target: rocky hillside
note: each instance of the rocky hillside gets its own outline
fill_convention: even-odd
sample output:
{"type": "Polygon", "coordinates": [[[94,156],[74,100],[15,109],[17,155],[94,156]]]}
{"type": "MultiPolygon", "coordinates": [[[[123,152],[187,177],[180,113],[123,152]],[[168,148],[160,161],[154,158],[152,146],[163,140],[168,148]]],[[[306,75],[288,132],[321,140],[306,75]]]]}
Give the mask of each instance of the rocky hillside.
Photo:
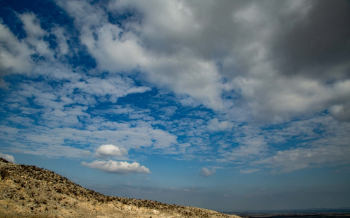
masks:
{"type": "Polygon", "coordinates": [[[84,218],[97,217],[101,218],[114,217],[118,218],[139,217],[151,218],[162,217],[238,217],[233,215],[226,215],[214,211],[198,208],[185,206],[171,205],[149,200],[132,199],[117,197],[107,196],[91,190],[86,189],[51,171],[33,166],[14,164],[0,158],[0,217],[84,217],[84,218]]]}

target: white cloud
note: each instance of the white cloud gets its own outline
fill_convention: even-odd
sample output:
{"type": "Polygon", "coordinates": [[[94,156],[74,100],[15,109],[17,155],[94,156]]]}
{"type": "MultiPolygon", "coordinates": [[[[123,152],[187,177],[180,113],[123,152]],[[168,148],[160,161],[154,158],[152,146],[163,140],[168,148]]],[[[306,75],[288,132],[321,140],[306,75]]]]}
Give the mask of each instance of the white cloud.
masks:
{"type": "Polygon", "coordinates": [[[308,168],[317,167],[329,166],[343,164],[349,164],[350,162],[349,158],[350,152],[350,147],[345,145],[341,146],[318,146],[302,148],[298,148],[282,151],[278,151],[275,155],[255,162],[255,164],[259,164],[266,165],[278,171],[285,172],[289,172],[308,168]]]}
{"type": "Polygon", "coordinates": [[[170,107],[164,107],[160,108],[160,111],[164,111],[165,114],[163,115],[166,117],[170,117],[176,112],[177,108],[178,107],[172,106],[168,106],[170,107]]]}
{"type": "Polygon", "coordinates": [[[331,85],[325,86],[317,81],[301,78],[284,78],[276,79],[276,75],[267,76],[263,78],[256,78],[252,77],[248,78],[238,78],[234,79],[234,86],[239,87],[242,95],[246,102],[248,107],[255,119],[266,122],[281,122],[286,121],[293,117],[303,115],[310,115],[326,109],[333,104],[330,102],[342,102],[350,100],[346,96],[350,91],[350,90],[344,87],[345,84],[350,84],[348,80],[337,82],[331,85]],[[274,83],[270,81],[274,79],[274,83]],[[271,84],[268,86],[265,84],[271,84]]]}
{"type": "Polygon", "coordinates": [[[142,93],[150,90],[150,87],[140,86],[135,86],[133,80],[127,77],[124,77],[118,75],[112,76],[105,79],[97,78],[99,77],[94,77],[86,78],[86,80],[78,81],[80,82],[73,83],[66,85],[71,89],[77,88],[82,91],[89,94],[99,97],[104,97],[108,94],[109,98],[105,99],[114,103],[116,102],[118,98],[123,97],[129,94],[138,93],[142,93]]]}
{"type": "Polygon", "coordinates": [[[218,160],[224,162],[233,162],[237,164],[239,163],[244,164],[250,162],[250,161],[259,157],[263,157],[268,154],[269,150],[269,146],[265,137],[265,133],[263,133],[260,129],[255,126],[247,125],[243,125],[232,130],[234,131],[233,135],[234,139],[228,143],[235,145],[231,146],[226,146],[226,143],[223,144],[222,149],[219,149],[219,153],[223,158],[218,160]]]}
{"type": "MultiPolygon", "coordinates": [[[[39,72],[36,72],[36,66],[32,75],[36,74],[43,77],[45,81],[36,82],[27,80],[19,83],[14,88],[17,90],[10,90],[6,98],[7,102],[15,102],[21,105],[20,109],[24,110],[28,109],[28,101],[32,101],[37,107],[38,112],[42,112],[40,122],[51,127],[76,127],[81,125],[79,119],[87,120],[90,116],[86,111],[88,107],[92,107],[100,102],[110,102],[115,103],[120,97],[124,97],[130,94],[140,93],[150,91],[150,87],[140,86],[135,86],[134,81],[130,78],[117,75],[109,76],[104,79],[96,77],[84,75],[80,72],[73,72],[66,68],[61,66],[53,67],[37,64],[41,67],[39,72]],[[60,81],[60,84],[55,86],[50,85],[49,81],[60,81]]],[[[147,114],[141,114],[143,117],[147,114]]]]}
{"type": "Polygon", "coordinates": [[[128,154],[127,150],[124,148],[120,148],[111,144],[107,144],[105,145],[101,145],[101,146],[97,148],[95,153],[97,157],[102,158],[114,157],[118,157],[123,156],[128,154]]]}
{"type": "Polygon", "coordinates": [[[18,40],[8,28],[0,22],[0,75],[1,77],[7,74],[12,73],[24,73],[32,68],[32,61],[30,57],[34,52],[30,49],[28,47],[25,42],[18,40]]]}
{"type": "MultiPolygon", "coordinates": [[[[116,25],[105,22],[98,23],[90,19],[85,19],[87,16],[96,18],[96,20],[107,21],[106,13],[96,5],[93,7],[85,2],[77,1],[70,1],[65,3],[58,3],[64,8],[76,19],[76,25],[80,30],[80,39],[88,48],[90,53],[97,61],[99,70],[106,70],[110,72],[128,72],[137,69],[145,74],[145,78],[163,88],[169,88],[177,94],[183,94],[188,95],[206,106],[217,110],[223,108],[220,95],[223,87],[221,86],[219,81],[221,77],[216,69],[215,62],[198,57],[191,48],[184,48],[165,55],[160,51],[154,52],[152,46],[146,48],[142,42],[147,41],[152,33],[147,31],[149,28],[154,30],[156,24],[152,23],[160,20],[165,21],[167,19],[155,19],[153,10],[139,2],[116,2],[118,10],[125,6],[130,5],[137,7],[141,5],[142,9],[145,9],[143,25],[136,27],[132,22],[129,28],[122,29],[116,25]],[[84,10],[76,9],[77,7],[84,8],[84,10]],[[141,30],[143,34],[137,34],[141,30]]],[[[179,33],[184,33],[183,28],[190,29],[192,24],[182,16],[191,17],[191,12],[183,5],[179,10],[173,11],[178,3],[172,1],[168,3],[157,2],[162,11],[164,11],[163,16],[168,16],[167,11],[171,10],[177,21],[183,24],[178,30],[173,30],[179,33]]],[[[178,28],[178,25],[159,24],[160,31],[171,31],[174,27],[178,28]]],[[[162,38],[158,43],[164,43],[165,38],[162,38]]],[[[111,11],[116,8],[110,7],[111,11]]]]}
{"type": "Polygon", "coordinates": [[[257,139],[242,137],[236,140],[239,142],[239,146],[234,148],[229,152],[222,154],[229,160],[231,160],[239,162],[247,162],[247,160],[250,160],[257,157],[263,156],[268,150],[268,148],[266,142],[263,138],[255,138],[257,139]]]}
{"type": "Polygon", "coordinates": [[[212,176],[215,172],[215,169],[211,169],[211,170],[205,167],[203,167],[200,171],[201,175],[204,177],[208,177],[212,176]]]}
{"type": "Polygon", "coordinates": [[[137,42],[137,38],[131,34],[125,33],[116,25],[108,24],[99,28],[96,34],[98,35],[98,40],[96,40],[91,32],[84,32],[81,36],[81,40],[88,48],[90,52],[96,59],[98,63],[98,68],[101,70],[105,70],[111,72],[127,72],[136,69],[139,65],[143,65],[148,59],[141,46],[137,42]],[[123,35],[122,39],[118,37],[119,35],[123,35]]]}
{"type": "Polygon", "coordinates": [[[234,140],[227,141],[223,138],[216,142],[220,146],[218,152],[222,158],[216,158],[220,162],[229,162],[246,166],[240,173],[251,173],[251,169],[258,170],[265,168],[271,168],[272,171],[287,172],[309,168],[347,164],[348,162],[346,157],[349,155],[349,143],[350,139],[348,131],[350,123],[346,122],[339,122],[331,116],[326,114],[323,114],[309,119],[299,120],[283,124],[274,128],[263,130],[259,128],[252,128],[251,125],[244,125],[234,130],[234,140]],[[284,146],[292,146],[288,149],[284,149],[284,146]]]}
{"type": "Polygon", "coordinates": [[[11,116],[7,118],[7,120],[12,122],[18,124],[25,126],[29,126],[33,125],[34,121],[33,119],[27,117],[21,116],[11,116]]]}
{"type": "Polygon", "coordinates": [[[219,131],[230,130],[233,126],[233,124],[231,122],[227,121],[221,121],[221,122],[216,118],[213,119],[208,122],[208,129],[212,131],[219,131]]]}
{"type": "Polygon", "coordinates": [[[82,162],[82,165],[85,166],[96,169],[104,171],[110,173],[122,174],[137,173],[151,173],[149,169],[147,167],[143,166],[136,162],[131,163],[120,161],[111,161],[113,160],[105,161],[97,161],[97,160],[90,163],[82,162]]]}
{"type": "MultiPolygon", "coordinates": [[[[36,137],[33,135],[28,135],[28,140],[14,140],[12,141],[6,140],[6,144],[10,142],[13,146],[8,150],[14,153],[19,153],[43,156],[51,158],[61,157],[72,158],[84,158],[92,154],[88,150],[76,148],[71,146],[65,146],[54,143],[51,143],[52,141],[49,136],[40,136],[41,138],[37,140],[33,139],[36,137]],[[35,144],[34,141],[41,143],[39,144],[35,144]],[[23,142],[26,143],[27,144],[23,144],[23,142]]],[[[1,135],[0,136],[2,138],[6,138],[1,135]]]]}
{"type": "Polygon", "coordinates": [[[0,157],[1,157],[7,160],[8,161],[13,162],[11,163],[15,163],[15,158],[11,155],[2,153],[1,151],[0,153],[0,157]]]}
{"type": "MultiPolygon", "coordinates": [[[[141,46],[148,59],[140,64],[141,69],[145,69],[148,79],[162,87],[166,87],[178,94],[186,94],[210,108],[215,109],[223,109],[221,92],[233,90],[241,95],[240,105],[248,115],[259,121],[280,123],[291,119],[297,116],[310,115],[327,109],[332,106],[335,102],[350,101],[349,96],[350,90],[339,89],[343,82],[331,78],[332,83],[328,85],[314,76],[306,76],[316,74],[319,70],[303,61],[297,63],[306,63],[302,68],[290,71],[291,65],[287,62],[279,69],[279,60],[285,52],[277,42],[280,38],[286,46],[293,45],[294,39],[289,37],[278,37],[282,34],[302,28],[305,19],[309,19],[314,22],[320,22],[316,15],[318,8],[324,3],[308,2],[302,2],[294,3],[293,1],[281,2],[277,9],[274,5],[263,2],[223,2],[215,5],[211,2],[171,1],[166,2],[152,1],[145,4],[141,1],[116,1],[109,5],[109,10],[121,12],[130,8],[136,9],[142,19],[142,26],[138,20],[129,20],[124,23],[127,32],[137,33],[137,39],[147,45],[147,49],[141,46]],[[233,18],[223,21],[224,16],[233,18]],[[154,14],[155,7],[160,13],[154,14]],[[288,20],[287,25],[280,20],[288,20]],[[227,83],[222,82],[225,77],[227,83]]],[[[322,69],[327,71],[323,75],[342,75],[345,79],[349,68],[348,61],[331,64],[322,69]]],[[[310,54],[306,58],[319,57],[310,51],[302,52],[302,46],[296,45],[301,47],[300,53],[305,55],[310,54]]],[[[307,34],[312,33],[309,29],[300,29],[307,34]]],[[[328,16],[333,17],[334,10],[330,10],[328,16]]],[[[294,63],[297,55],[288,60],[294,63]]],[[[322,41],[322,34],[310,38],[317,37],[322,41]]],[[[331,51],[321,55],[330,55],[331,51]]],[[[345,21],[340,24],[345,26],[345,21]]]]}
{"type": "Polygon", "coordinates": [[[29,37],[33,37],[38,38],[47,35],[47,32],[43,30],[40,26],[40,22],[33,13],[26,13],[19,15],[19,16],[24,25],[24,29],[29,36],[29,37]]]}
{"type": "Polygon", "coordinates": [[[239,171],[241,172],[239,173],[248,174],[249,174],[260,171],[259,169],[243,169],[239,171]]]}
{"type": "Polygon", "coordinates": [[[57,53],[61,55],[67,55],[69,52],[69,47],[67,43],[67,39],[69,39],[66,32],[64,28],[60,27],[53,28],[51,32],[55,35],[57,39],[56,40],[58,44],[58,51],[57,53]]]}
{"type": "Polygon", "coordinates": [[[40,22],[34,14],[30,13],[26,13],[19,15],[19,19],[20,18],[24,25],[24,29],[26,32],[27,36],[26,41],[32,46],[35,48],[36,52],[43,56],[53,57],[53,52],[50,50],[48,42],[44,41],[43,37],[49,34],[46,31],[41,28],[40,23],[40,22]]]}
{"type": "MultiPolygon", "coordinates": [[[[152,128],[152,121],[135,120],[128,123],[120,122],[114,122],[97,115],[91,116],[85,112],[86,108],[79,106],[70,106],[63,109],[59,107],[54,110],[45,110],[44,113],[32,112],[26,103],[26,100],[20,100],[21,104],[14,107],[20,109],[24,115],[28,111],[34,116],[38,118],[39,125],[33,122],[25,116],[11,116],[6,122],[14,123],[14,125],[25,125],[26,129],[16,128],[11,128],[5,125],[1,127],[2,131],[0,137],[4,144],[12,144],[11,152],[27,153],[55,157],[65,156],[70,157],[79,158],[85,150],[95,150],[95,148],[106,143],[117,144],[123,144],[125,150],[134,149],[145,149],[150,153],[154,148],[159,153],[173,153],[178,144],[176,135],[172,134],[167,131],[159,129],[152,128]],[[84,119],[84,124],[78,120],[84,119]],[[84,147],[84,149],[79,148],[84,147]]],[[[120,153],[126,153],[122,148],[120,153]]]]}
{"type": "Polygon", "coordinates": [[[332,166],[340,165],[349,163],[350,148],[349,144],[350,138],[348,130],[350,126],[349,122],[339,122],[331,116],[324,114],[310,119],[292,122],[287,125],[283,128],[277,129],[270,132],[266,132],[265,135],[269,143],[282,143],[287,142],[296,144],[296,146],[289,149],[281,149],[278,147],[274,147],[278,151],[271,154],[265,154],[255,161],[251,162],[251,167],[268,167],[277,172],[289,172],[304,169],[317,167],[332,166]],[[298,141],[304,141],[301,143],[298,141]]]}
{"type": "MultiPolygon", "coordinates": [[[[4,24],[0,23],[0,75],[0,87],[9,87],[4,107],[35,117],[34,121],[10,114],[1,124],[23,125],[29,129],[7,128],[8,134],[0,133],[1,139],[12,145],[13,151],[42,155],[80,157],[87,149],[92,151],[100,145],[111,144],[123,145],[125,149],[141,149],[146,152],[155,152],[171,154],[180,153],[185,157],[207,159],[218,154],[214,159],[239,164],[245,164],[257,159],[264,165],[279,168],[283,171],[324,164],[328,160],[322,150],[341,150],[346,152],[346,145],[339,142],[347,138],[349,127],[328,117],[319,122],[308,120],[311,115],[327,110],[337,121],[349,121],[350,90],[348,44],[342,44],[346,34],[340,35],[339,40],[322,40],[325,34],[309,35],[304,39],[321,43],[314,49],[311,42],[303,45],[310,49],[303,51],[299,38],[295,37],[316,29],[300,27],[318,22],[313,16],[320,2],[287,1],[276,4],[257,1],[223,1],[219,3],[208,1],[167,1],[151,0],[146,2],[137,0],[103,2],[73,1],[57,1],[74,19],[79,46],[83,45],[97,62],[97,68],[87,72],[58,63],[63,55],[70,55],[67,40],[75,41],[66,28],[57,26],[50,30],[44,30],[40,25],[40,20],[32,13],[19,14],[27,38],[18,40],[4,24]],[[159,93],[171,91],[177,95],[172,99],[177,107],[163,107],[160,115],[152,116],[151,110],[128,107],[116,107],[108,111],[96,106],[100,103],[119,103],[117,100],[130,94],[147,92],[155,85],[159,93]],[[206,110],[207,115],[198,119],[193,115],[187,119],[177,118],[170,120],[166,118],[183,109],[176,102],[188,107],[197,107],[203,105],[215,111],[206,110]],[[282,143],[295,138],[302,141],[317,140],[321,145],[294,143],[299,147],[271,155],[280,149],[274,147],[275,143],[282,143]],[[11,84],[4,76],[25,71],[31,77],[11,84]],[[132,11],[132,16],[121,20],[122,24],[111,24],[108,17],[132,11]],[[319,162],[302,156],[301,146],[305,146],[324,161],[319,162]],[[51,33],[57,36],[56,58],[46,38],[51,33]],[[301,165],[287,170],[288,163],[293,163],[296,153],[301,165]],[[209,135],[223,135],[218,152],[214,145],[216,138],[209,135]],[[327,46],[346,52],[328,56],[327,46]],[[133,78],[142,83],[144,79],[151,83],[147,86],[137,86],[133,78]],[[251,129],[253,121],[260,121],[263,125],[251,129]],[[116,122],[108,119],[113,116],[124,117],[116,122]],[[337,136],[323,141],[317,139],[330,135],[337,136]],[[280,123],[283,127],[268,126],[272,123],[280,123]],[[42,56],[34,60],[29,57],[34,54],[42,56]],[[76,148],[68,146],[85,146],[83,150],[76,148]],[[294,118],[299,121],[284,123],[294,118]],[[345,57],[337,62],[335,57],[345,57]],[[43,81],[31,80],[39,77],[43,81]],[[165,127],[157,129],[157,124],[165,127]],[[322,61],[313,61],[321,57],[322,61]],[[333,129],[325,127],[331,124],[333,129]]],[[[105,152],[106,156],[114,152],[115,157],[124,152],[117,147],[105,152]]],[[[329,152],[330,157],[339,160],[331,163],[342,163],[342,157],[329,152]]],[[[329,21],[316,26],[326,26],[334,20],[329,21]]],[[[77,52],[80,47],[71,48],[77,52]]]]}
{"type": "Polygon", "coordinates": [[[152,62],[145,66],[148,80],[159,85],[161,87],[169,88],[177,94],[185,94],[190,96],[204,105],[215,110],[219,110],[223,108],[223,105],[221,97],[221,93],[223,88],[219,82],[221,77],[217,71],[215,64],[212,61],[202,60],[187,51],[179,51],[178,53],[164,57],[152,57],[158,61],[152,62]]]}
{"type": "MultiPolygon", "coordinates": [[[[97,62],[99,70],[114,73],[132,73],[135,69],[146,79],[159,87],[164,88],[184,97],[181,102],[188,106],[197,106],[198,103],[215,110],[225,110],[228,114],[231,109],[225,103],[222,94],[228,91],[240,95],[240,101],[237,105],[246,116],[264,122],[285,122],[294,117],[313,114],[327,109],[338,119],[348,119],[347,110],[338,110],[345,102],[349,102],[349,91],[340,80],[345,80],[349,67],[349,62],[329,63],[322,71],[319,79],[312,75],[319,71],[315,64],[309,66],[302,61],[298,61],[298,55],[293,56],[280,60],[285,52],[278,43],[282,41],[286,47],[294,44],[293,38],[282,37],[285,33],[299,30],[302,19],[309,19],[314,22],[320,22],[314,16],[320,3],[312,2],[282,2],[278,7],[264,2],[222,2],[216,5],[212,2],[174,1],[165,2],[156,0],[150,1],[146,4],[139,0],[123,1],[91,4],[87,1],[57,1],[56,3],[65,9],[73,18],[80,35],[80,40],[86,47],[97,62]],[[123,20],[121,25],[111,24],[107,18],[115,13],[123,13],[131,8],[135,13],[133,17],[123,20]],[[303,63],[294,72],[290,63],[303,63]],[[321,80],[332,76],[331,83],[321,80]],[[280,20],[287,20],[286,24],[280,20]],[[154,10],[159,11],[155,15],[154,10]]],[[[30,55],[34,52],[26,47],[26,43],[31,45],[38,54],[46,57],[54,55],[43,37],[48,35],[49,31],[43,30],[37,17],[32,12],[19,15],[28,37],[20,43],[3,24],[0,37],[11,46],[0,51],[4,60],[2,64],[7,72],[11,69],[17,72],[27,69],[31,65],[30,55]]],[[[104,82],[103,88],[94,86],[95,81],[86,81],[83,85],[86,90],[108,93],[115,92],[110,100],[115,101],[119,96],[123,96],[119,88],[116,93],[111,87],[121,85],[104,82]]],[[[63,28],[57,27],[50,31],[56,35],[58,44],[57,53],[63,55],[68,53],[67,34],[63,28]]],[[[148,91],[147,87],[129,88],[130,94],[148,91]]],[[[339,40],[326,40],[330,43],[343,43],[339,40]]],[[[0,80],[0,86],[6,87],[5,81],[0,80]]],[[[313,52],[301,52],[295,49],[302,54],[308,54],[313,52]]],[[[308,34],[309,30],[300,29],[308,34]]],[[[314,56],[310,54],[310,62],[314,56]]]]}
{"type": "Polygon", "coordinates": [[[104,10],[97,5],[92,6],[88,2],[82,1],[59,1],[58,4],[66,10],[71,16],[75,18],[75,25],[80,31],[80,39],[83,44],[86,45],[90,53],[96,60],[98,65],[97,67],[101,70],[105,70],[113,73],[116,72],[126,72],[134,70],[148,59],[142,48],[138,42],[138,38],[131,32],[127,32],[115,25],[108,23],[107,15],[104,10]]]}

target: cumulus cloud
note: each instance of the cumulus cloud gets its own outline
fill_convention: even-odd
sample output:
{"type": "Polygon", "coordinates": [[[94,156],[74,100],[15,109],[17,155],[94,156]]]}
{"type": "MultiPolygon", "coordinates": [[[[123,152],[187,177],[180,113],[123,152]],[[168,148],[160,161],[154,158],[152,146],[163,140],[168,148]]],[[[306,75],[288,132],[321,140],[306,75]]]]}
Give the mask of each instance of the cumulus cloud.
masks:
{"type": "Polygon", "coordinates": [[[111,144],[105,144],[107,145],[102,145],[97,149],[95,153],[97,157],[101,158],[116,157],[120,157],[128,154],[127,150],[124,148],[120,148],[111,144]]]}
{"type": "Polygon", "coordinates": [[[82,165],[85,166],[96,169],[104,171],[110,173],[122,174],[137,173],[151,173],[149,169],[147,167],[143,166],[136,162],[131,163],[120,161],[111,161],[113,160],[105,161],[99,161],[97,160],[90,163],[84,162],[82,162],[82,165]]]}
{"type": "Polygon", "coordinates": [[[292,1],[281,2],[280,9],[277,13],[271,12],[277,9],[271,4],[256,1],[250,2],[246,6],[239,8],[234,19],[253,28],[241,29],[241,25],[237,26],[247,38],[243,40],[241,46],[237,47],[236,60],[228,61],[222,66],[228,70],[233,68],[238,69],[239,74],[224,72],[231,81],[235,90],[239,90],[245,102],[255,119],[271,122],[281,122],[288,121],[293,117],[303,115],[309,115],[326,109],[339,100],[349,102],[350,98],[344,98],[344,94],[350,91],[340,92],[336,91],[344,82],[349,80],[349,45],[347,41],[350,35],[350,29],[344,20],[349,20],[349,2],[343,1],[333,4],[329,2],[301,2],[297,4],[292,1]],[[251,35],[247,35],[250,31],[251,35]]]}
{"type": "MultiPolygon", "coordinates": [[[[168,31],[172,31],[172,27],[178,27],[178,25],[167,25],[154,26],[157,20],[168,20],[167,11],[175,9],[176,20],[186,25],[174,31],[181,33],[187,32],[182,28],[191,29],[192,23],[182,17],[185,16],[190,19],[191,15],[186,12],[186,8],[177,10],[175,6],[178,3],[171,1],[168,3],[154,2],[163,13],[164,19],[154,19],[153,10],[147,6],[143,8],[143,2],[116,2],[116,6],[108,5],[111,12],[122,10],[123,7],[135,7],[143,10],[143,21],[144,25],[135,27],[136,23],[125,23],[124,28],[107,22],[107,15],[97,4],[93,6],[85,2],[79,1],[69,1],[57,3],[67,10],[70,15],[75,18],[76,25],[80,30],[80,36],[81,42],[85,44],[89,50],[90,54],[97,60],[98,68],[112,72],[128,72],[137,69],[146,75],[143,77],[163,88],[169,88],[177,94],[183,94],[188,95],[208,107],[215,109],[222,109],[223,106],[220,95],[223,88],[219,81],[221,77],[219,74],[214,61],[201,58],[194,53],[192,48],[186,48],[172,51],[164,56],[162,51],[154,51],[154,46],[142,46],[150,37],[148,29],[161,28],[156,32],[163,32],[168,34],[168,31]],[[90,19],[85,19],[87,16],[94,17],[98,20],[105,21],[100,23],[90,19]],[[141,31],[143,34],[137,34],[141,31]],[[187,23],[191,23],[188,27],[187,23]]],[[[164,43],[165,38],[160,38],[157,44],[164,43]]],[[[171,45],[171,42],[166,44],[171,45]]]]}
{"type": "Polygon", "coordinates": [[[349,79],[348,73],[350,65],[348,61],[350,56],[347,40],[350,35],[350,29],[346,22],[349,18],[347,2],[342,0],[336,3],[290,1],[270,3],[255,1],[223,1],[216,5],[211,2],[175,1],[164,2],[155,0],[145,4],[141,1],[111,1],[106,5],[96,4],[92,5],[84,1],[71,1],[57,2],[75,19],[76,25],[80,32],[80,39],[87,47],[91,55],[97,60],[98,68],[112,72],[125,72],[138,69],[147,80],[163,88],[167,88],[179,95],[188,96],[207,107],[216,110],[226,109],[221,95],[227,91],[241,94],[240,104],[254,119],[265,122],[285,122],[296,116],[315,113],[329,108],[334,103],[343,99],[343,94],[349,95],[349,90],[340,93],[336,91],[340,80],[349,79]],[[112,15],[133,11],[132,16],[118,25],[109,23],[106,10],[112,15]],[[319,71],[322,77],[314,77],[319,71]]]}
{"type": "Polygon", "coordinates": [[[201,175],[204,177],[208,177],[212,176],[215,172],[215,169],[211,169],[211,170],[205,167],[203,167],[200,171],[201,175]]]}
{"type": "Polygon", "coordinates": [[[14,156],[7,154],[3,154],[5,153],[0,152],[0,157],[1,157],[13,163],[15,163],[15,159],[14,156]]]}
{"type": "Polygon", "coordinates": [[[99,4],[91,5],[86,1],[59,1],[58,4],[66,10],[71,16],[75,18],[75,23],[77,28],[80,32],[80,39],[83,44],[86,45],[91,55],[96,59],[99,69],[111,72],[126,72],[134,70],[148,59],[144,51],[138,42],[137,36],[131,32],[127,32],[125,31],[117,25],[109,23],[106,11],[101,8],[99,4]]]}
{"type": "MultiPolygon", "coordinates": [[[[164,2],[156,0],[146,3],[137,0],[125,1],[121,0],[91,4],[87,1],[56,1],[74,19],[75,25],[79,32],[79,38],[97,62],[97,68],[101,71],[107,71],[111,73],[131,73],[136,70],[146,79],[159,87],[168,89],[185,98],[182,102],[188,106],[188,100],[202,104],[212,109],[230,111],[224,104],[223,93],[234,93],[240,95],[239,107],[254,119],[265,122],[285,122],[296,116],[308,115],[329,109],[338,119],[348,119],[343,113],[335,115],[338,106],[343,102],[350,102],[349,95],[350,91],[345,89],[339,92],[338,88],[342,86],[341,81],[349,81],[350,58],[348,39],[350,35],[350,29],[346,22],[349,18],[348,2],[344,1],[331,2],[289,1],[271,3],[256,1],[223,1],[216,5],[211,2],[175,1],[164,2]],[[120,20],[120,24],[110,23],[109,16],[131,12],[129,19],[120,20]]],[[[30,56],[33,52],[46,57],[52,56],[53,52],[49,47],[48,42],[42,39],[51,32],[40,27],[40,21],[32,12],[19,15],[27,35],[22,43],[15,38],[6,27],[2,26],[2,37],[13,45],[1,50],[6,61],[1,65],[7,70],[21,71],[30,65],[30,56]],[[28,49],[26,44],[30,45],[32,49],[28,49]]],[[[63,55],[68,53],[67,34],[61,26],[50,30],[57,38],[57,54],[63,55]]],[[[133,93],[144,92],[148,87],[138,87],[133,93]]],[[[6,87],[5,81],[1,80],[0,86],[6,87]]]]}

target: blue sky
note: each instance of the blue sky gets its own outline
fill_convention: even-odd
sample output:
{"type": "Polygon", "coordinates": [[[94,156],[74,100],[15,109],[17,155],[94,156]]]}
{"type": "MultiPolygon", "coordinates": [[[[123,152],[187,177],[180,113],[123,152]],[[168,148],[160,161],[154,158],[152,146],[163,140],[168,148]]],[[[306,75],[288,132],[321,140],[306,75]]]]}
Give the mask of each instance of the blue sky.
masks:
{"type": "Polygon", "coordinates": [[[329,208],[350,207],[350,26],[350,6],[348,1],[161,1],[157,0],[143,1],[136,0],[86,1],[81,0],[39,1],[0,1],[0,155],[16,163],[33,164],[55,171],[84,186],[111,195],[147,199],[224,211],[272,209],[329,208]]]}

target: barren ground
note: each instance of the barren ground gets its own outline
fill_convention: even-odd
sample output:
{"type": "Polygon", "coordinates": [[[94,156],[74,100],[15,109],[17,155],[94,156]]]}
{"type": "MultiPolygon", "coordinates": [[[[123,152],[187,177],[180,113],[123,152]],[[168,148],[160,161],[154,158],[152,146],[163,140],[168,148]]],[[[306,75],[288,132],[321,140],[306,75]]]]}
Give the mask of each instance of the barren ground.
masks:
{"type": "Polygon", "coordinates": [[[42,169],[35,166],[21,165],[11,163],[1,158],[0,161],[0,217],[79,217],[90,218],[94,217],[103,218],[113,217],[118,218],[134,218],[138,217],[142,218],[181,217],[218,217],[233,218],[238,216],[224,214],[209,210],[198,208],[185,206],[171,205],[149,200],[132,199],[108,196],[86,189],[51,171],[42,169]]]}

